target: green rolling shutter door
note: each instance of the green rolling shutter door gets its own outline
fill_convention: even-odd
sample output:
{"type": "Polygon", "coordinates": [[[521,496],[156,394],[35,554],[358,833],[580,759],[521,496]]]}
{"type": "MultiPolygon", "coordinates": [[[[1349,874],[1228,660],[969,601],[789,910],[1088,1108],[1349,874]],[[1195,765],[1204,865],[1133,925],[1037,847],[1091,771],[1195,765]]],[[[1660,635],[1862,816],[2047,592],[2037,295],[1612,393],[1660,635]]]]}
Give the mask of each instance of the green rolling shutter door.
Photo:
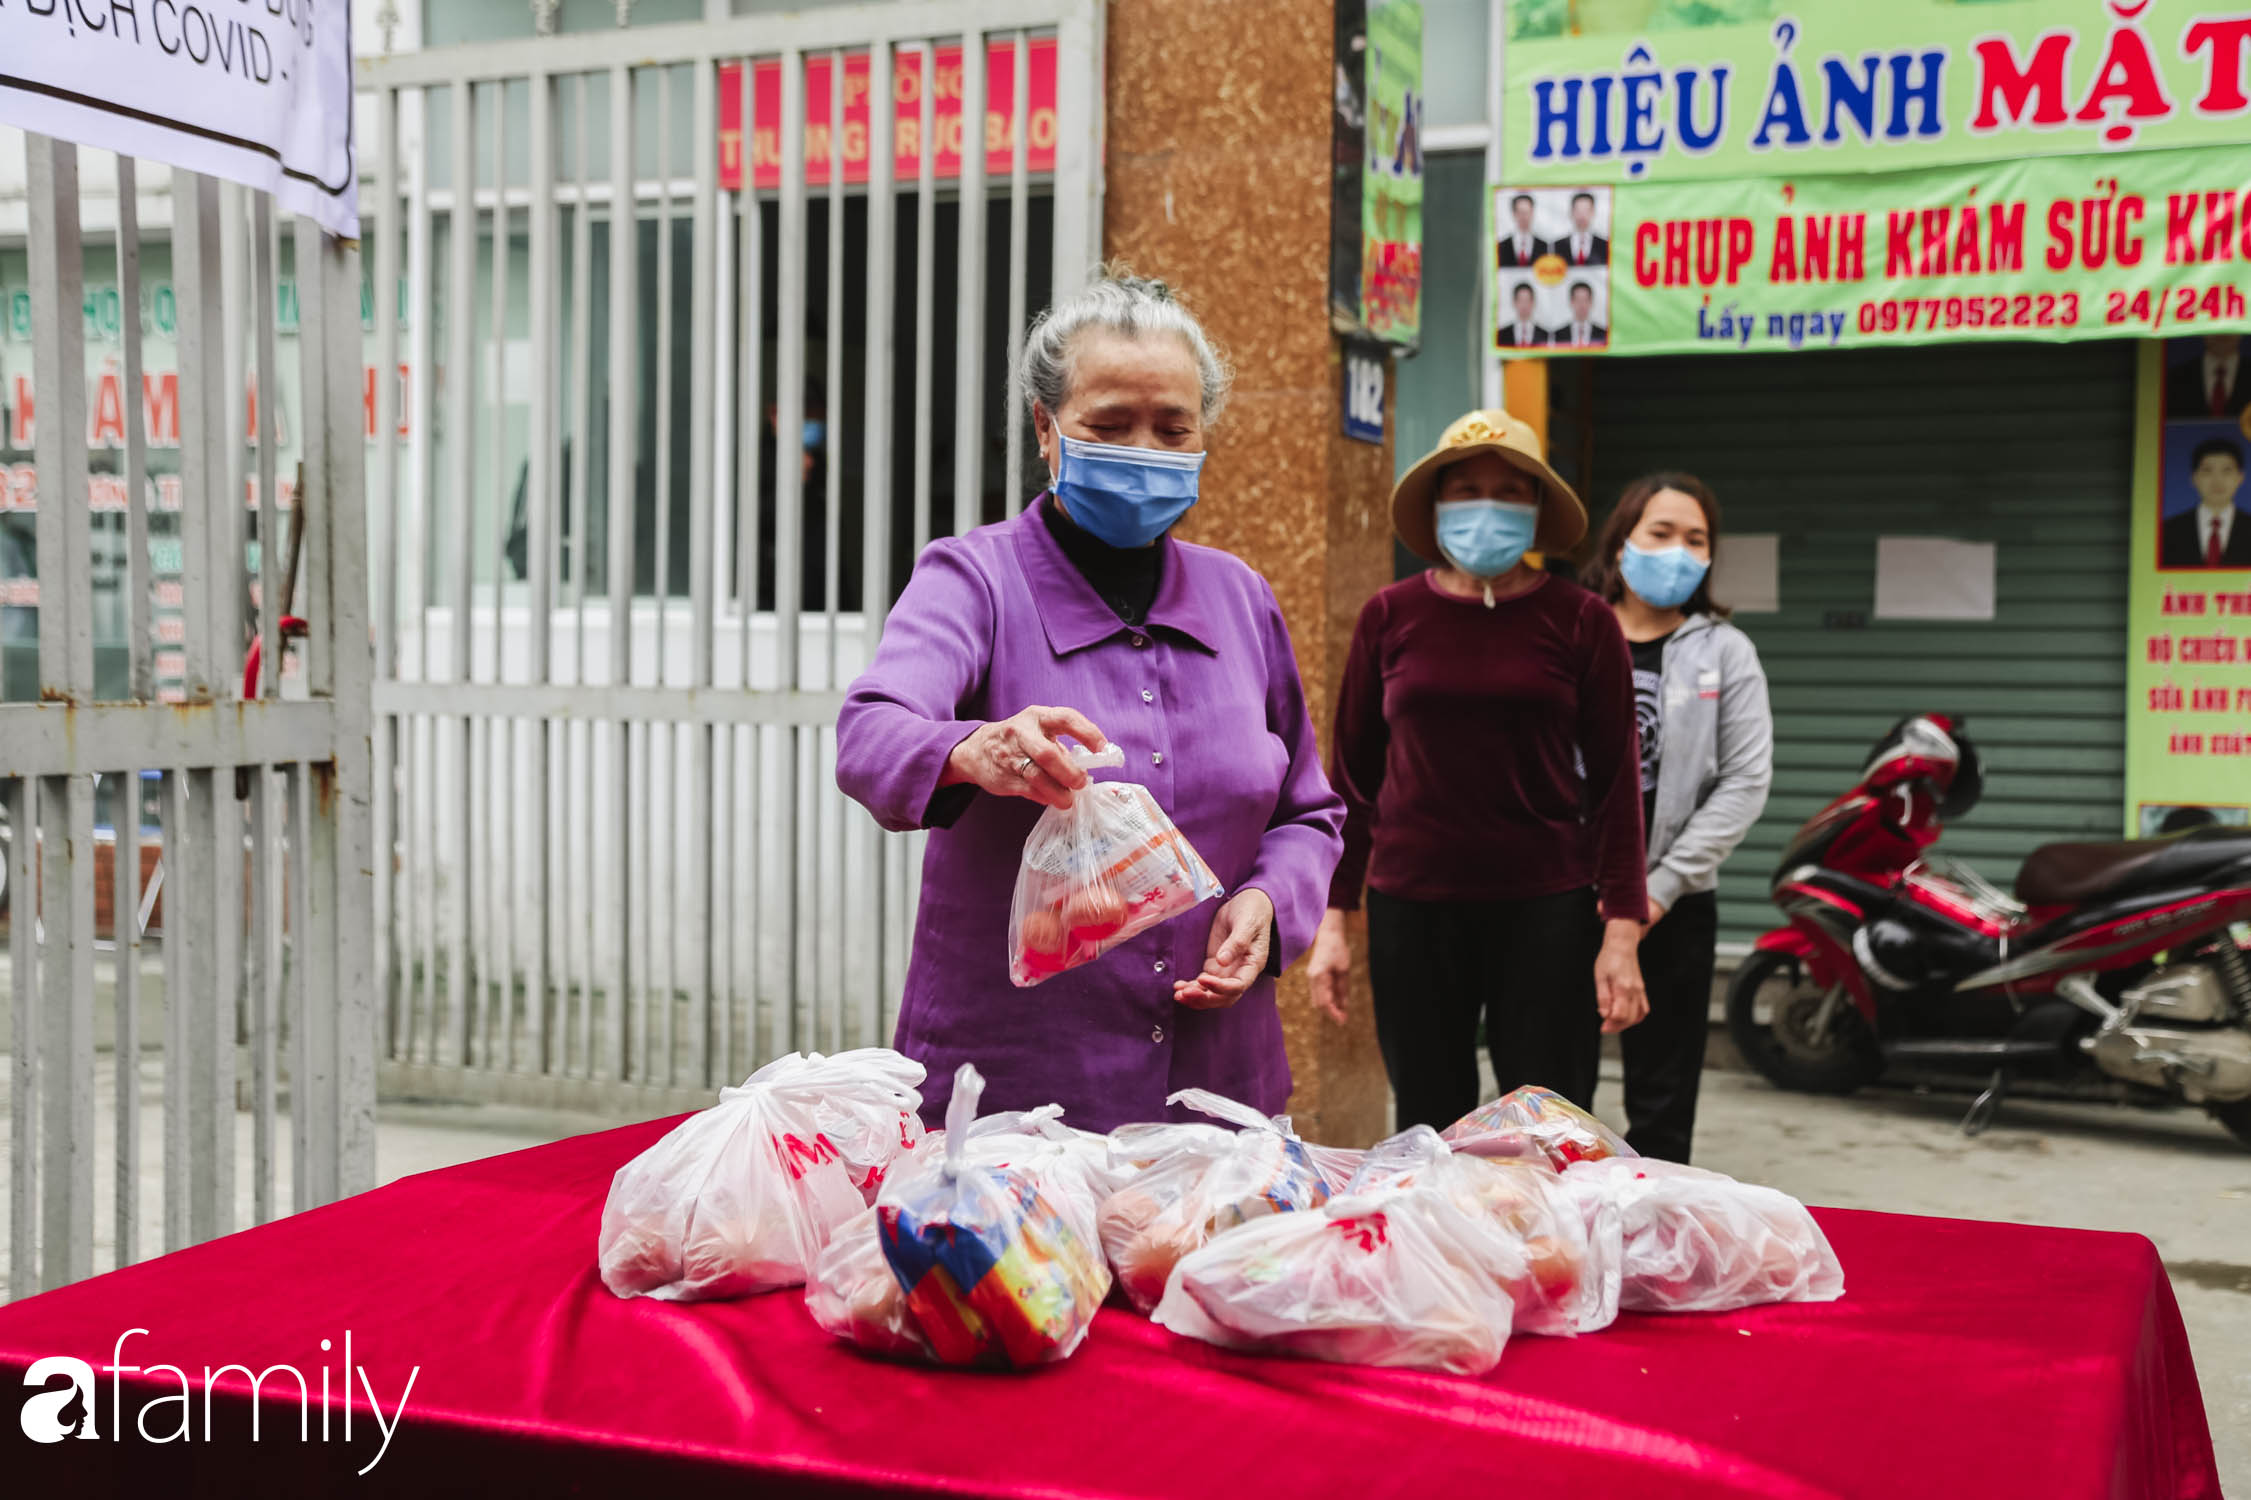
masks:
{"type": "Polygon", "coordinates": [[[1633,476],[1660,468],[1688,469],[1715,487],[1728,533],[1779,533],[1781,612],[1738,616],[1767,666],[1777,724],[1776,784],[1766,815],[1722,873],[1722,942],[1746,942],[1776,921],[1766,887],[1787,838],[1806,817],[1850,785],[1868,749],[1896,719],[1919,710],[1962,714],[1986,764],[1984,800],[1940,845],[2007,888],[2026,853],[2046,841],[2120,837],[2135,346],[2120,342],[1593,361],[1592,502],[1599,518],[1633,476]],[[1934,536],[1997,543],[1997,618],[1982,623],[1879,621],[1873,615],[1876,544],[1880,535],[1934,536]]]}

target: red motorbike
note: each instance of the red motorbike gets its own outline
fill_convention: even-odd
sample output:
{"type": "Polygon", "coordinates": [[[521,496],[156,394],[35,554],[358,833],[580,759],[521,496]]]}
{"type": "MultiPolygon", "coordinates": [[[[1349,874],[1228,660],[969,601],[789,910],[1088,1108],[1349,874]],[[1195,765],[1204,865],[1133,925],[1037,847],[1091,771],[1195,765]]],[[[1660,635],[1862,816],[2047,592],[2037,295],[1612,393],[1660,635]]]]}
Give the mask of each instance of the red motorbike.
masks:
{"type": "Polygon", "coordinates": [[[2034,1076],[2145,1102],[2197,1103],[2251,1145],[2251,962],[2230,927],[2251,920],[2251,829],[2210,826],[2136,842],[2046,844],[2024,861],[2012,898],[1934,848],[1943,825],[1967,815],[1983,789],[1979,757],[1957,718],[1929,713],[1903,720],[1876,747],[1854,786],[1798,830],[1779,866],[1771,892],[1789,924],[1762,937],[1734,977],[1726,1010],[1732,1038],[1750,1063],[1780,1087],[1838,1094],[1874,1082],[1890,1064],[1975,1073],[1990,1080],[1963,1124],[1973,1134],[1988,1125],[2015,1079],[2034,1076]]]}

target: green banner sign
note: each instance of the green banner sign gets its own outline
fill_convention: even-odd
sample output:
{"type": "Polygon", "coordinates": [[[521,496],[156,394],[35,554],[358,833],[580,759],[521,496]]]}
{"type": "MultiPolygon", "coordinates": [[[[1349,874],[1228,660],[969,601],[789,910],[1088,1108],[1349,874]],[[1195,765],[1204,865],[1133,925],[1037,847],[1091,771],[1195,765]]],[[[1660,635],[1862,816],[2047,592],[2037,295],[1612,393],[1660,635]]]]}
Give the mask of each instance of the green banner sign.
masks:
{"type": "Polygon", "coordinates": [[[1419,343],[1422,290],[1423,109],[1422,62],[1423,9],[1420,0],[1339,0],[1335,8],[1335,52],[1339,60],[1334,97],[1330,264],[1331,322],[1338,332],[1412,349],[1419,343]]]}
{"type": "Polygon", "coordinates": [[[2251,461],[2251,372],[2238,339],[2178,338],[2144,348],[2137,435],[2128,650],[2127,822],[2130,835],[2149,836],[2201,816],[2236,825],[2251,823],[2251,494],[2244,482],[2251,461]]]}
{"type": "Polygon", "coordinates": [[[1366,164],[1362,196],[1361,310],[1366,331],[1382,341],[1414,346],[1420,332],[1423,169],[1420,133],[1422,118],[1422,7],[1418,0],[1376,0],[1368,6],[1366,164]]]}
{"type": "Polygon", "coordinates": [[[1701,0],[1533,0],[1509,6],[1503,135],[1504,180],[1527,185],[1589,185],[1878,171],[2050,155],[2240,143],[2251,133],[2251,13],[2220,14],[2203,0],[1701,0]]]}
{"type": "Polygon", "coordinates": [[[2251,152],[2173,151],[2075,157],[2041,157],[1903,173],[1602,187],[1497,189],[1494,198],[1496,343],[1507,354],[1746,352],[1985,339],[2067,339],[2241,331],[2251,327],[2243,281],[2251,259],[2251,152]]]}

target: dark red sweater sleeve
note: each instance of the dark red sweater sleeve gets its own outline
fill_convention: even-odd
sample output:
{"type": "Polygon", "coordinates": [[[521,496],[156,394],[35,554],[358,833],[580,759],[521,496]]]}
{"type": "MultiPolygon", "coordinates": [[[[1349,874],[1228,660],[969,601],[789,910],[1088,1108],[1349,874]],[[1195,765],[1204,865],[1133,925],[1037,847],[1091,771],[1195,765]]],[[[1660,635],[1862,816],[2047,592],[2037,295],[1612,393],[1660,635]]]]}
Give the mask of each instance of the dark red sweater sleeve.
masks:
{"type": "Polygon", "coordinates": [[[1337,694],[1331,752],[1330,781],[1344,800],[1343,852],[1332,880],[1328,905],[1345,911],[1359,908],[1372,846],[1374,817],[1388,753],[1389,733],[1383,712],[1382,645],[1388,613],[1384,597],[1380,594],[1370,599],[1360,612],[1337,694]]]}
{"type": "Polygon", "coordinates": [[[1640,760],[1631,651],[1611,609],[1591,598],[1581,617],[1583,673],[1579,691],[1579,740],[1584,761],[1589,830],[1594,842],[1596,885],[1605,918],[1643,921],[1647,916],[1640,760]]]}

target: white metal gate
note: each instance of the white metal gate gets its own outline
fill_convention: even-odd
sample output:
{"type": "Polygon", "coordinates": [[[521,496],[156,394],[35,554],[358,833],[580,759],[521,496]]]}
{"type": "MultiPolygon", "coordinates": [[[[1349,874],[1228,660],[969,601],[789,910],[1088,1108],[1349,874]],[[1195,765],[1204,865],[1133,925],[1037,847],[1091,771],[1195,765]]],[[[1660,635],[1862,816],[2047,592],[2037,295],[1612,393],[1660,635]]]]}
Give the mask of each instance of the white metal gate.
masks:
{"type": "Polygon", "coordinates": [[[1100,0],[931,0],[453,48],[364,61],[363,213],[374,273],[375,758],[377,993],[384,997],[386,1091],[649,1113],[696,1104],[774,1054],[887,1041],[903,975],[920,840],[886,836],[833,789],[833,720],[920,545],[1022,506],[1024,429],[1007,375],[1035,296],[1080,285],[1100,246],[1100,0]],[[985,152],[955,146],[956,170],[940,175],[948,115],[985,124],[985,152]],[[1034,54],[1054,57],[1052,112],[1032,109],[1034,54]],[[722,188],[722,109],[735,116],[738,187],[722,188]],[[895,182],[892,151],[912,139],[916,174],[895,182]],[[866,181],[851,180],[855,128],[866,181]]]}
{"type": "Polygon", "coordinates": [[[375,1178],[367,635],[357,250],[303,219],[290,226],[267,195],[174,171],[87,152],[98,172],[116,171],[115,221],[83,224],[79,150],[66,142],[7,134],[0,148],[28,155],[30,369],[11,380],[10,444],[35,449],[35,582],[17,575],[6,598],[18,610],[36,589],[37,692],[0,705],[0,797],[7,811],[9,1295],[22,1295],[215,1235],[372,1186],[375,1178]],[[179,362],[176,409],[143,384],[140,199],[168,203],[179,362]],[[122,369],[88,369],[87,260],[107,276],[114,251],[122,369]],[[285,382],[275,340],[283,258],[294,256],[297,381],[285,382]],[[289,410],[303,461],[292,476],[277,473],[282,409],[289,410]],[[177,452],[176,473],[151,467],[151,424],[177,452]],[[257,691],[244,693],[245,654],[256,648],[266,664],[257,691]],[[114,838],[97,840],[96,802],[107,801],[114,838]],[[249,1182],[237,1181],[238,1125],[248,1147],[249,1182]],[[174,563],[154,564],[151,525],[174,563]],[[283,615],[310,622],[284,644],[283,615]],[[155,875],[143,889],[144,839],[155,875]]]}

